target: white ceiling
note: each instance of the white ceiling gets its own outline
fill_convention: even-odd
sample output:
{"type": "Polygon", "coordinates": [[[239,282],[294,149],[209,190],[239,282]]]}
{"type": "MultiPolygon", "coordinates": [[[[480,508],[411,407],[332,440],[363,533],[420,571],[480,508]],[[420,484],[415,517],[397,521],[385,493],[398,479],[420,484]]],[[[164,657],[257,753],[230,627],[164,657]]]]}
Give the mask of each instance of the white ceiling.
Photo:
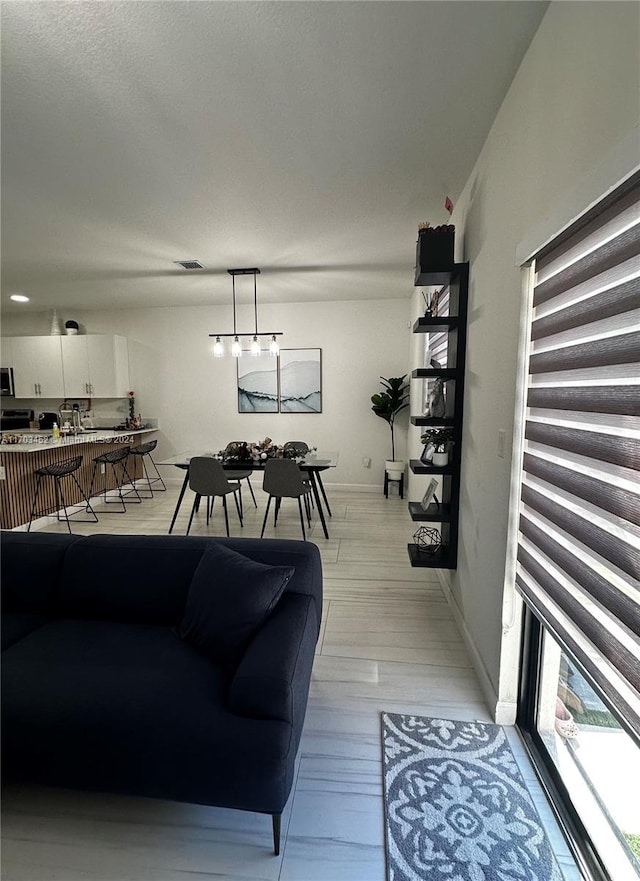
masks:
{"type": "Polygon", "coordinates": [[[446,222],[445,197],[456,198],[468,176],[499,107],[546,8],[547,2],[110,2],[45,2],[2,2],[2,309],[103,308],[229,303],[231,287],[227,267],[257,266],[263,270],[258,285],[260,303],[410,296],[418,221],[446,222]],[[173,260],[198,258],[207,269],[190,273],[175,267],[173,260]],[[26,308],[8,302],[13,291],[32,298],[26,308]]]}

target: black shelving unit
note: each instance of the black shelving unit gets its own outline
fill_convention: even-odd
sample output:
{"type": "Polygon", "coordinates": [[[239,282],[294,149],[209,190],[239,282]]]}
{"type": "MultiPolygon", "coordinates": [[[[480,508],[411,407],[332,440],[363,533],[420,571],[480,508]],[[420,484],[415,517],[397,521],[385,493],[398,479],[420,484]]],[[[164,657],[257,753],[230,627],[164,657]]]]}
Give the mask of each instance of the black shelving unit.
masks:
{"type": "Polygon", "coordinates": [[[409,502],[409,511],[414,522],[439,523],[443,543],[435,554],[421,551],[415,542],[407,545],[411,566],[434,568],[457,569],[461,457],[468,294],[469,263],[458,263],[451,267],[426,271],[418,265],[415,277],[416,286],[438,285],[449,292],[449,316],[420,317],[413,325],[413,333],[447,334],[447,363],[441,368],[415,368],[410,376],[415,379],[427,379],[443,378],[446,390],[446,415],[440,418],[413,415],[410,422],[415,426],[453,427],[453,443],[450,450],[449,463],[445,466],[434,466],[417,459],[410,460],[410,468],[413,474],[437,476],[441,478],[441,498],[439,506],[433,502],[425,512],[419,502],[409,502]]]}

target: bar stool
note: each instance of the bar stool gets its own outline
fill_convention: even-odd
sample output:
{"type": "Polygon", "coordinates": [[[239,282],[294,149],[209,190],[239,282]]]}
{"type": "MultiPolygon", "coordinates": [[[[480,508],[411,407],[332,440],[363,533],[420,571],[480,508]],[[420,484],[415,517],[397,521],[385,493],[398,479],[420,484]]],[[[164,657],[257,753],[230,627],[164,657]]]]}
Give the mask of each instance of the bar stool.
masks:
{"type": "MultiPolygon", "coordinates": [[[[27,530],[29,533],[35,514],[43,478],[51,477],[54,481],[57,517],[58,521],[65,520],[71,535],[70,516],[67,509],[67,505],[62,486],[62,480],[69,476],[75,484],[84,500],[84,506],[86,513],[91,512],[93,520],[86,518],[75,518],[79,522],[98,522],[98,518],[75,475],[76,471],[81,467],[83,456],[78,456],[41,467],[35,470],[36,480],[36,486],[27,530]],[[64,511],[64,518],[60,518],[60,506],[64,511]]],[[[76,507],[79,502],[72,506],[76,507]]]]}
{"type": "Polygon", "coordinates": [[[112,513],[126,513],[125,501],[122,492],[122,487],[125,483],[126,475],[126,483],[132,485],[132,489],[126,495],[136,495],[135,504],[143,502],[126,468],[126,461],[131,450],[130,446],[126,446],[107,452],[92,459],[94,464],[90,490],[90,496],[92,496],[96,473],[99,465],[105,465],[105,476],[103,492],[103,504],[121,504],[122,510],[112,513]],[[118,496],[118,500],[108,500],[107,495],[106,469],[107,465],[111,465],[118,496]],[[115,465],[120,465],[121,470],[120,478],[115,465]]]}
{"type": "MultiPolygon", "coordinates": [[[[158,439],[130,448],[130,456],[140,456],[144,475],[144,479],[147,483],[149,495],[143,498],[153,498],[153,493],[152,484],[161,483],[161,488],[155,490],[157,492],[162,491],[166,491],[166,486],[159,472],[156,464],[152,457],[151,453],[156,449],[158,439]],[[150,478],[145,461],[145,457],[148,457],[154,469],[157,476],[153,478],[150,478]]],[[[135,479],[133,483],[135,489],[135,479]]]]}

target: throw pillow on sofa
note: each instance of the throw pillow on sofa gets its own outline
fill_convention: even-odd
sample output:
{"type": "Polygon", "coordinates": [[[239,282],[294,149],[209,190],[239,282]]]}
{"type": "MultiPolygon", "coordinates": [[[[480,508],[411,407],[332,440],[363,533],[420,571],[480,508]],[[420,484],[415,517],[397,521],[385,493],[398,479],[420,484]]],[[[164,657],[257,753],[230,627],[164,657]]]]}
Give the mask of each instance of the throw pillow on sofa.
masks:
{"type": "Polygon", "coordinates": [[[205,551],[193,575],[179,632],[183,639],[218,663],[238,663],[249,641],[269,616],[295,571],[294,567],[270,566],[254,561],[213,541],[205,551]]]}

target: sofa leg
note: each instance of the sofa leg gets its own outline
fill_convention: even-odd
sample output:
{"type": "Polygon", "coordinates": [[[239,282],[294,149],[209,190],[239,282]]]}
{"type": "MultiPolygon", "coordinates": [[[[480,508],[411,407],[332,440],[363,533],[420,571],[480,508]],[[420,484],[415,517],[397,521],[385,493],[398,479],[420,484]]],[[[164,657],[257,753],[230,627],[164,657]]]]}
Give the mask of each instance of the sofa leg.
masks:
{"type": "Polygon", "coordinates": [[[280,852],[281,816],[281,814],[273,814],[272,817],[273,837],[274,849],[274,855],[278,856],[280,852]]]}

